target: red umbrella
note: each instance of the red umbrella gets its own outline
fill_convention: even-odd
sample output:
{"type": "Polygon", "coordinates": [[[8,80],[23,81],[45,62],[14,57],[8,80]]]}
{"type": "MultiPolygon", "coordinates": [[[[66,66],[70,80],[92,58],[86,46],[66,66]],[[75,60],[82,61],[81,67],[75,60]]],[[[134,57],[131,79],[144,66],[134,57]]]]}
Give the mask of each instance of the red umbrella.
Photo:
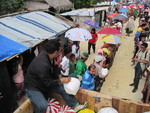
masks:
{"type": "Polygon", "coordinates": [[[137,7],[133,4],[128,7],[132,8],[137,7]]]}
{"type": "Polygon", "coordinates": [[[112,18],[119,13],[114,13],[112,14],[111,14],[106,17],[111,18],[112,18]]]}
{"type": "Polygon", "coordinates": [[[130,9],[132,7],[128,6],[122,6],[118,8],[125,8],[130,9]]]}
{"type": "Polygon", "coordinates": [[[97,33],[100,34],[122,34],[120,31],[114,28],[105,28],[101,30],[97,33]]]}

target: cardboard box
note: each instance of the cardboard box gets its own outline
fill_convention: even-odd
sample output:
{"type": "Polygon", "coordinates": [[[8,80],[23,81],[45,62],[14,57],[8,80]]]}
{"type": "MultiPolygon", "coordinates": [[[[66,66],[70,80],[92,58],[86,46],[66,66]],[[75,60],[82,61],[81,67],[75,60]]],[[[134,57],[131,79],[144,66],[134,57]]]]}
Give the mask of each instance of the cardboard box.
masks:
{"type": "Polygon", "coordinates": [[[83,98],[90,98],[89,101],[88,99],[84,99],[87,100],[88,100],[88,101],[90,104],[90,106],[88,108],[95,111],[96,112],[98,112],[101,108],[106,107],[112,107],[112,97],[107,95],[102,94],[98,92],[88,90],[84,89],[80,89],[80,91],[79,89],[80,95],[78,95],[77,99],[78,97],[78,99],[83,101],[83,98]],[[93,108],[94,106],[94,110],[93,108]],[[83,96],[84,94],[84,97],[83,96]]]}

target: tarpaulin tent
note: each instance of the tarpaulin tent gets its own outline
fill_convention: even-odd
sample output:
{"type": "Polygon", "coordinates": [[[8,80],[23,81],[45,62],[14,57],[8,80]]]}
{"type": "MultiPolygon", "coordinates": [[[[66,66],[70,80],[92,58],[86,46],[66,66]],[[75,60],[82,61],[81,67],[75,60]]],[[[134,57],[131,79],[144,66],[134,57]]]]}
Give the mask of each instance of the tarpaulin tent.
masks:
{"type": "Polygon", "coordinates": [[[75,10],[67,12],[61,14],[61,16],[69,16],[73,19],[75,23],[80,25],[82,27],[89,30],[92,28],[89,26],[84,24],[83,22],[86,20],[91,20],[97,22],[99,25],[101,27],[103,19],[105,18],[106,12],[108,9],[108,7],[103,8],[99,7],[95,8],[87,8],[75,10]]]}
{"type": "Polygon", "coordinates": [[[31,48],[33,47],[41,42],[46,39],[49,39],[57,35],[70,28],[70,26],[59,19],[47,13],[39,11],[34,12],[26,13],[25,13],[17,16],[1,18],[0,21],[0,61],[1,61],[16,54],[17,54],[21,53],[29,48],[31,48]]]}

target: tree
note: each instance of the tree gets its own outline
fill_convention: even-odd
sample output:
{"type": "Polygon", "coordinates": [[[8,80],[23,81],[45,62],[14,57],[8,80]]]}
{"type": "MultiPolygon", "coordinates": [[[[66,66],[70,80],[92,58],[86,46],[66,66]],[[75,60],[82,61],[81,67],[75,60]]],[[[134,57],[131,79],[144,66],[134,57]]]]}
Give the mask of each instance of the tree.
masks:
{"type": "Polygon", "coordinates": [[[75,7],[75,9],[84,8],[88,8],[93,5],[99,2],[105,1],[103,0],[70,0],[72,3],[73,1],[73,3],[75,7]]]}
{"type": "Polygon", "coordinates": [[[24,2],[26,0],[0,0],[0,15],[11,13],[16,12],[21,10],[24,2]]]}

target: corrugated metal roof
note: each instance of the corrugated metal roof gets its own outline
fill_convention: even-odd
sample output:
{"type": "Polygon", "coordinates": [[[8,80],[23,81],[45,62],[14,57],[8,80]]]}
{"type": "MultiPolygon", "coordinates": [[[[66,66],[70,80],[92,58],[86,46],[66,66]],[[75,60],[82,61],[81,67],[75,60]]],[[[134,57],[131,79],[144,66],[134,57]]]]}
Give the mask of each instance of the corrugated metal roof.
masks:
{"type": "MultiPolygon", "coordinates": [[[[46,39],[49,39],[62,32],[63,31],[64,31],[71,27],[70,26],[59,19],[47,13],[39,11],[34,12],[26,13],[23,14],[11,17],[7,17],[3,18],[0,19],[0,34],[4,39],[4,37],[9,39],[26,47],[26,48],[30,48],[33,47],[42,41],[46,39]]],[[[2,46],[6,46],[5,45],[4,43],[0,43],[0,61],[1,60],[5,58],[1,58],[3,55],[3,53],[1,53],[2,46]]],[[[11,53],[10,54],[5,56],[9,57],[13,55],[17,53],[9,52],[11,53]]],[[[6,54],[10,53],[7,51],[6,50],[6,54]]],[[[11,50],[14,51],[16,50],[11,50]]],[[[7,50],[9,50],[8,48],[7,50]]]]}

